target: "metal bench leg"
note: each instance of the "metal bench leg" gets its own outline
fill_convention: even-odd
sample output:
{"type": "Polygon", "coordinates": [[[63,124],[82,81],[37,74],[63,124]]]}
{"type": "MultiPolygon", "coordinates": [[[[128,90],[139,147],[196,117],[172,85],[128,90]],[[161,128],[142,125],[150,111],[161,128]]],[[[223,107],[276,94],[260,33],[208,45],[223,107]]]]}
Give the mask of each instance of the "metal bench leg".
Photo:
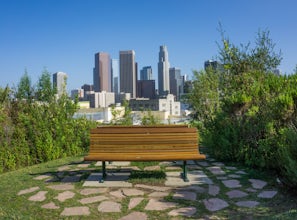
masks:
{"type": "Polygon", "coordinates": [[[186,164],[187,166],[187,161],[183,161],[183,174],[182,175],[184,182],[189,182],[189,179],[187,177],[187,169],[186,164]]]}
{"type": "Polygon", "coordinates": [[[102,179],[98,181],[101,183],[103,183],[107,175],[106,170],[106,165],[105,161],[102,161],[102,179]]]}

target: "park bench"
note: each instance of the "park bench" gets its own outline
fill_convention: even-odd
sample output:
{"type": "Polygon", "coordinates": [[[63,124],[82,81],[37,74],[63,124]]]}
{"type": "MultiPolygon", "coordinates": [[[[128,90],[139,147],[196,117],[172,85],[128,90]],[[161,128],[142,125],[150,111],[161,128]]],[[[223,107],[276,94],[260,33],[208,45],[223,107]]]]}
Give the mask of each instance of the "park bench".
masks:
{"type": "Polygon", "coordinates": [[[164,125],[160,126],[101,126],[90,130],[90,147],[88,155],[84,157],[84,161],[102,161],[102,178],[99,182],[103,182],[107,175],[105,161],[183,161],[183,170],[182,177],[184,181],[188,181],[187,174],[187,160],[196,160],[205,159],[205,155],[199,153],[198,142],[198,134],[196,128],[191,128],[185,125],[164,125]]]}

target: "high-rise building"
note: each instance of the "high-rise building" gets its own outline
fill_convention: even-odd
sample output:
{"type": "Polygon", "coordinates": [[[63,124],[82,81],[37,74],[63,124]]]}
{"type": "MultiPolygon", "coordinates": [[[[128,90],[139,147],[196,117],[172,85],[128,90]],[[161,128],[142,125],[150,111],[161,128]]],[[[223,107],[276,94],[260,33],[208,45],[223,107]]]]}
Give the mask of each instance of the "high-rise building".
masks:
{"type": "Polygon", "coordinates": [[[144,66],[140,72],[140,80],[150,80],[154,79],[152,77],[152,67],[150,66],[146,66],[145,68],[144,66]]]}
{"type": "Polygon", "coordinates": [[[56,88],[57,94],[59,97],[64,93],[62,92],[66,92],[66,86],[67,74],[63,72],[57,72],[53,74],[53,85],[55,90],[56,88]]]}
{"type": "Polygon", "coordinates": [[[95,54],[95,66],[93,70],[93,75],[94,91],[97,92],[105,91],[110,92],[112,91],[112,83],[111,66],[110,57],[108,53],[100,52],[95,54]]]}
{"type": "Polygon", "coordinates": [[[183,83],[184,81],[182,76],[181,75],[181,70],[179,68],[173,67],[169,69],[170,81],[170,94],[173,94],[178,102],[180,99],[180,94],[183,93],[183,83]]]}
{"type": "Polygon", "coordinates": [[[112,59],[111,62],[111,72],[113,79],[113,87],[112,92],[114,92],[116,94],[120,93],[119,92],[119,60],[117,59],[112,59]]]}
{"type": "Polygon", "coordinates": [[[155,80],[138,80],[137,83],[137,97],[142,98],[146,98],[155,99],[155,80]]]}
{"type": "Polygon", "coordinates": [[[159,95],[163,96],[168,94],[170,90],[169,74],[169,70],[170,64],[168,58],[168,54],[167,47],[165,46],[160,46],[159,56],[158,69],[158,83],[159,95]]]}
{"type": "Polygon", "coordinates": [[[129,93],[130,93],[132,99],[136,97],[137,77],[137,64],[135,61],[135,53],[132,49],[127,51],[120,51],[120,92],[129,93]]]}

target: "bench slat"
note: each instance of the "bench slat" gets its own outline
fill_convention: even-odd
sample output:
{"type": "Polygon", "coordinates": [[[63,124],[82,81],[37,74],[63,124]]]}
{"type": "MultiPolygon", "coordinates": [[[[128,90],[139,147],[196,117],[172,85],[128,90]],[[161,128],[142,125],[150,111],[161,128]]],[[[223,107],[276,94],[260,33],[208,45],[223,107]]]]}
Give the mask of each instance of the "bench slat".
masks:
{"type": "Polygon", "coordinates": [[[194,154],[193,152],[189,153],[183,152],[185,153],[179,154],[170,154],[166,153],[162,154],[137,154],[133,153],[129,154],[130,153],[114,154],[106,153],[94,154],[90,154],[84,158],[86,159],[84,160],[97,161],[160,161],[181,160],[194,160],[205,159],[205,155],[201,154],[194,154]]]}
{"type": "Polygon", "coordinates": [[[185,126],[176,127],[170,126],[159,126],[155,127],[147,126],[136,126],[128,127],[130,126],[125,127],[121,126],[116,126],[110,127],[112,126],[108,126],[104,127],[100,127],[93,129],[91,129],[91,133],[108,134],[129,134],[134,133],[132,134],[143,133],[169,133],[173,132],[180,133],[191,133],[196,131],[196,129],[194,128],[189,128],[185,126]]]}

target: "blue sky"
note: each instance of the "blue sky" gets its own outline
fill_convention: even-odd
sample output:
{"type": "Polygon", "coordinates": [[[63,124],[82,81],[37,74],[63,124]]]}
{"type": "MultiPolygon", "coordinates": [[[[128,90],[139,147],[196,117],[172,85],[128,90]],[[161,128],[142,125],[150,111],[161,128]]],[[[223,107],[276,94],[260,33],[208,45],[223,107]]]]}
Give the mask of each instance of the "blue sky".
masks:
{"type": "Polygon", "coordinates": [[[139,70],[144,66],[152,66],[154,78],[157,78],[157,68],[159,45],[167,45],[171,67],[180,67],[183,74],[192,75],[192,70],[201,70],[205,60],[216,58],[218,54],[218,47],[216,42],[220,42],[219,23],[221,23],[232,43],[236,44],[253,42],[259,29],[270,31],[270,36],[276,45],[275,49],[282,51],[283,60],[280,68],[283,72],[288,74],[292,73],[297,63],[297,1],[292,0],[153,0],[13,0],[0,0],[0,87],[17,85],[26,68],[33,83],[36,83],[45,67],[51,73],[62,71],[68,73],[68,90],[78,88],[85,83],[92,83],[92,73],[94,65],[94,54],[98,52],[108,52],[112,58],[118,58],[120,50],[135,50],[139,70]]]}

